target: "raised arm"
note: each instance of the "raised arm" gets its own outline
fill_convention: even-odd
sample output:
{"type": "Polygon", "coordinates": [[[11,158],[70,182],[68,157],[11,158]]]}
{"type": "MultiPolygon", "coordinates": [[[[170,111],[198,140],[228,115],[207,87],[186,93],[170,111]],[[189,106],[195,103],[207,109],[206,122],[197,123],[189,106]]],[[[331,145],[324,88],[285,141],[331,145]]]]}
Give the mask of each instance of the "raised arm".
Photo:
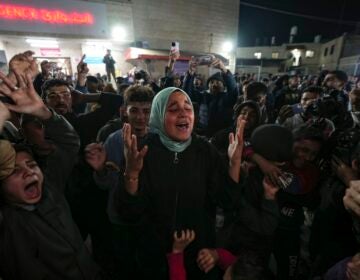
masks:
{"type": "MultiPolygon", "coordinates": [[[[32,82],[31,75],[27,73],[25,81],[17,72],[16,74],[18,81],[19,88],[2,73],[0,71],[0,77],[10,90],[11,92],[4,91],[0,92],[12,100],[14,104],[6,104],[7,108],[12,111],[18,113],[23,113],[31,115],[37,118],[43,122],[45,129],[45,137],[46,137],[52,140],[56,147],[55,151],[48,156],[46,170],[53,174],[57,173],[58,178],[64,183],[66,179],[69,175],[76,161],[76,157],[80,146],[79,138],[72,126],[61,116],[47,108],[35,90],[32,82]]],[[[62,189],[65,184],[59,184],[62,189]]]]}
{"type": "Polygon", "coordinates": [[[224,80],[224,84],[227,89],[228,99],[235,102],[238,95],[238,91],[235,79],[231,72],[226,68],[223,62],[219,59],[214,59],[214,60],[210,65],[210,66],[220,70],[223,78],[224,80]]]}

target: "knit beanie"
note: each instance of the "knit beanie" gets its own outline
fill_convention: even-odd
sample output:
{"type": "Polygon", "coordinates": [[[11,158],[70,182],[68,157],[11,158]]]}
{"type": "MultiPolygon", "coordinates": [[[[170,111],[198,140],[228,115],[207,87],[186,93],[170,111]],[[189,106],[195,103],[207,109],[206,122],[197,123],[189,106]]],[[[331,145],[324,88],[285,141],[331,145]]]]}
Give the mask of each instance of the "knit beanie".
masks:
{"type": "Polygon", "coordinates": [[[223,84],[224,82],[224,80],[221,72],[216,72],[216,73],[209,77],[207,81],[207,85],[209,85],[210,81],[213,80],[217,80],[222,82],[223,84]]]}

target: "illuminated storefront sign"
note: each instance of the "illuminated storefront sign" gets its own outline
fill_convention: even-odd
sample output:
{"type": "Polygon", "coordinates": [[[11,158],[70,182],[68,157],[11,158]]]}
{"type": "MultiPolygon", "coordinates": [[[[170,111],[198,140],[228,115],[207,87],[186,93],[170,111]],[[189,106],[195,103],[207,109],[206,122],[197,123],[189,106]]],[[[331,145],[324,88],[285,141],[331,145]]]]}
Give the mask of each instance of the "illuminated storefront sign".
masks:
{"type": "Polygon", "coordinates": [[[61,52],[60,48],[40,48],[40,52],[41,56],[50,57],[59,57],[61,56],[61,52]]]}
{"type": "Polygon", "coordinates": [[[83,12],[79,12],[75,11],[70,13],[62,10],[40,9],[29,6],[5,5],[0,4],[0,18],[14,20],[20,20],[37,21],[56,24],[56,23],[73,25],[80,24],[94,24],[94,18],[91,13],[83,12]]]}
{"type": "Polygon", "coordinates": [[[103,38],[110,36],[108,29],[106,5],[103,3],[84,1],[68,0],[55,1],[43,0],[0,0],[0,31],[23,33],[27,35],[32,33],[55,34],[68,34],[70,35],[103,38]]]}

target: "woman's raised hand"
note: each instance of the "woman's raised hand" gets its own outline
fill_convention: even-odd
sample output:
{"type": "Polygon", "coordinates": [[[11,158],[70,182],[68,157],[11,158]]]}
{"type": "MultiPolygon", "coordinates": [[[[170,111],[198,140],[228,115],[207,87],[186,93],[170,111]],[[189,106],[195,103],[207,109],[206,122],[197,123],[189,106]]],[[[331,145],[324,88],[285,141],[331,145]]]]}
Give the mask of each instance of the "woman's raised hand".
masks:
{"type": "Polygon", "coordinates": [[[130,124],[125,123],[122,130],[123,134],[124,148],[124,154],[126,162],[126,169],[125,173],[132,178],[138,177],[139,174],[142,169],[143,165],[143,160],[147,152],[148,148],[149,147],[145,146],[140,150],[138,150],[137,144],[137,140],[136,136],[131,134],[131,128],[130,124]]]}
{"type": "Polygon", "coordinates": [[[241,163],[244,140],[243,138],[245,125],[246,125],[246,121],[241,119],[240,116],[237,120],[236,136],[234,133],[230,133],[229,136],[228,156],[229,158],[230,164],[234,164],[241,163]]]}

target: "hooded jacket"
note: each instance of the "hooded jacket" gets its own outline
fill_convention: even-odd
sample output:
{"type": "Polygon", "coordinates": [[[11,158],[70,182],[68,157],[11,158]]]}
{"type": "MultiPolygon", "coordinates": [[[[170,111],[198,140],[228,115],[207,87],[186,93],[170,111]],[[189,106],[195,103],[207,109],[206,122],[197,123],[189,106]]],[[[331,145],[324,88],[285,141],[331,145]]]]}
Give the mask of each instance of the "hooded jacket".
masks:
{"type": "Polygon", "coordinates": [[[84,244],[80,234],[72,218],[69,207],[62,192],[66,181],[76,160],[80,144],[78,136],[69,123],[62,117],[53,112],[53,116],[44,122],[46,135],[52,139],[58,148],[49,156],[44,174],[43,192],[40,202],[30,207],[23,207],[7,204],[3,205],[1,210],[3,217],[0,227],[0,275],[5,279],[15,280],[62,279],[71,279],[75,280],[86,279],[98,279],[99,271],[97,266],[92,260],[84,244]],[[58,178],[53,181],[48,179],[51,172],[53,178],[58,178]]]}

